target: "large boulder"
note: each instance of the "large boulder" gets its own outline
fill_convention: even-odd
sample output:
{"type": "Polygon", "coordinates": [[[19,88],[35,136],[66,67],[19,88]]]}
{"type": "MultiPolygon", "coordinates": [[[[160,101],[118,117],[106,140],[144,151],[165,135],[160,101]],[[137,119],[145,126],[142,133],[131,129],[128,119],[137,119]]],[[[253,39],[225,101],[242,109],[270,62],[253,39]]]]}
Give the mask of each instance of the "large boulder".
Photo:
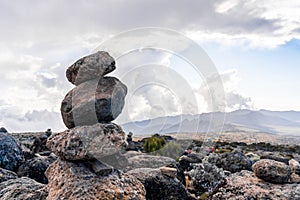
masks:
{"type": "Polygon", "coordinates": [[[289,166],[282,162],[280,162],[273,160],[266,159],[262,159],[258,161],[252,166],[252,169],[256,175],[258,177],[266,181],[274,183],[287,183],[289,180],[292,173],[292,172],[289,166]]]}
{"type": "Polygon", "coordinates": [[[26,177],[22,177],[22,178],[13,179],[0,183],[0,199],[3,200],[21,199],[24,200],[45,200],[47,197],[48,193],[46,187],[46,185],[39,183],[31,179],[26,177]]]}
{"type": "Polygon", "coordinates": [[[20,166],[18,170],[17,174],[22,177],[28,177],[33,179],[38,182],[45,184],[49,183],[44,173],[51,163],[52,163],[56,160],[56,156],[52,154],[49,156],[42,156],[36,157],[32,159],[26,161],[22,164],[20,166]]]}
{"type": "Polygon", "coordinates": [[[209,195],[213,193],[216,189],[226,183],[225,175],[223,170],[218,168],[215,166],[207,162],[202,163],[198,164],[193,164],[193,169],[187,173],[191,180],[188,183],[188,187],[190,192],[200,197],[206,195],[204,194],[209,195]]]}
{"type": "Polygon", "coordinates": [[[218,189],[212,196],[210,199],[218,200],[231,199],[242,199],[240,200],[249,199],[290,199],[288,200],[300,199],[300,184],[274,184],[266,182],[256,177],[254,173],[250,171],[243,170],[243,171],[236,173],[231,174],[227,179],[226,184],[218,189]]]}
{"type": "Polygon", "coordinates": [[[81,126],[70,129],[60,133],[56,133],[51,135],[48,139],[47,143],[47,147],[54,153],[58,156],[66,160],[72,161],[87,160],[100,159],[103,157],[111,155],[118,153],[120,149],[124,142],[125,134],[119,125],[113,123],[105,124],[101,124],[100,123],[90,126],[81,126]]]}
{"type": "Polygon", "coordinates": [[[1,168],[0,169],[0,183],[11,179],[15,179],[18,178],[17,174],[11,171],[1,168]]]}
{"type": "Polygon", "coordinates": [[[11,136],[5,133],[0,133],[0,167],[5,169],[13,171],[17,171],[18,168],[20,164],[23,159],[23,156],[22,151],[17,141],[11,136]]]}
{"type": "Polygon", "coordinates": [[[120,81],[116,78],[112,77],[104,77],[100,79],[101,80],[96,79],[85,82],[76,87],[69,92],[67,94],[62,102],[61,107],[61,112],[63,120],[65,124],[69,129],[78,126],[87,125],[91,125],[95,124],[99,122],[109,122],[117,118],[122,111],[124,104],[124,100],[127,93],[127,87],[120,81]]]}
{"type": "Polygon", "coordinates": [[[82,199],[83,196],[84,199],[119,200],[127,200],[132,199],[141,200],[145,199],[145,190],[143,185],[134,176],[122,173],[118,171],[114,171],[113,173],[104,176],[96,174],[85,162],[72,162],[64,161],[59,159],[51,164],[47,170],[46,175],[49,181],[48,186],[49,192],[48,200],[57,199],[82,199]]]}
{"type": "Polygon", "coordinates": [[[75,85],[78,85],[89,80],[91,80],[97,78],[102,78],[104,75],[109,73],[115,70],[115,61],[107,52],[101,51],[99,51],[95,53],[84,57],[80,59],[73,64],[67,69],[66,74],[68,80],[75,85]]]}
{"type": "Polygon", "coordinates": [[[183,184],[176,178],[172,175],[166,171],[166,168],[159,169],[145,168],[138,168],[140,169],[135,169],[128,172],[126,173],[134,176],[141,182],[142,182],[146,190],[146,199],[149,200],[170,200],[168,199],[177,200],[193,200],[197,199],[195,198],[188,192],[183,184]]]}

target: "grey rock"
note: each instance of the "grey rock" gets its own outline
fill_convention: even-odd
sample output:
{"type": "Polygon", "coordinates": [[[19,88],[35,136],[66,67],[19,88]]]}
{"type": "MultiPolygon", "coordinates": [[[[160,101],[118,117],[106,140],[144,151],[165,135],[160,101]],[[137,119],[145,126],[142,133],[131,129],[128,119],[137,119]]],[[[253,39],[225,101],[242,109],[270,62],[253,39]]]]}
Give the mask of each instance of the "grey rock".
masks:
{"type": "Polygon", "coordinates": [[[0,199],[3,200],[10,200],[14,199],[19,200],[44,200],[47,198],[48,194],[46,187],[46,185],[37,182],[31,179],[26,177],[22,177],[22,178],[13,179],[0,183],[0,199]]]}
{"type": "Polygon", "coordinates": [[[129,163],[125,171],[128,171],[133,169],[142,168],[158,168],[172,164],[176,165],[176,161],[174,159],[167,157],[160,156],[144,155],[136,155],[138,156],[134,156],[127,159],[129,163]]]}
{"type": "Polygon", "coordinates": [[[104,77],[99,80],[97,79],[85,82],[76,87],[69,92],[67,94],[62,102],[61,107],[61,112],[64,124],[70,129],[76,126],[91,125],[95,124],[99,122],[109,122],[117,118],[122,111],[124,105],[125,97],[127,93],[127,87],[120,81],[116,78],[112,77],[104,77]]]}
{"type": "Polygon", "coordinates": [[[11,171],[1,168],[0,169],[0,183],[11,179],[15,179],[18,178],[17,174],[11,171]]]}
{"type": "Polygon", "coordinates": [[[252,166],[252,169],[256,175],[258,177],[266,181],[274,183],[287,183],[292,173],[292,172],[289,166],[282,162],[280,162],[273,160],[266,159],[262,159],[258,161],[252,166]]]}
{"type": "Polygon", "coordinates": [[[56,133],[51,135],[48,139],[47,143],[47,147],[54,153],[58,156],[66,160],[72,161],[87,160],[100,159],[105,156],[109,156],[118,153],[124,142],[125,138],[125,134],[120,126],[112,123],[106,124],[101,124],[100,123],[90,126],[82,126],[73,128],[60,133],[56,133]]]}
{"type": "Polygon", "coordinates": [[[107,52],[101,51],[99,51],[95,53],[84,57],[80,59],[73,64],[67,69],[66,74],[68,80],[75,85],[78,85],[89,80],[91,80],[97,78],[101,79],[104,75],[109,73],[115,70],[115,61],[107,52]]]}
{"type": "Polygon", "coordinates": [[[189,191],[199,197],[206,192],[209,196],[210,195],[219,187],[225,184],[226,182],[224,171],[211,164],[207,162],[203,162],[203,163],[193,165],[193,169],[187,173],[191,180],[189,183],[189,191]]]}
{"type": "Polygon", "coordinates": [[[207,158],[206,156],[205,160],[215,165],[220,168],[222,168],[233,173],[238,172],[242,170],[250,170],[251,168],[252,163],[250,159],[249,159],[242,153],[238,151],[234,151],[232,152],[228,152],[220,154],[210,154],[207,158]]]}

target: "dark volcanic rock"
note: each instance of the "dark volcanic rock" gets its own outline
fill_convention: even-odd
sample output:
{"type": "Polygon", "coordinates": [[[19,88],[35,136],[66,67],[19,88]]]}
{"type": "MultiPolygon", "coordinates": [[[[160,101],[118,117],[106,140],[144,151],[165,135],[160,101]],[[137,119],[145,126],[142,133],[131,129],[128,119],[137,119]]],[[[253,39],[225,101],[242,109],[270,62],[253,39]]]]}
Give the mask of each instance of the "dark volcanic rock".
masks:
{"type": "Polygon", "coordinates": [[[122,111],[124,104],[124,100],[127,93],[127,87],[120,81],[116,78],[112,77],[104,77],[100,80],[96,79],[85,82],[76,87],[67,94],[62,102],[61,107],[61,112],[63,120],[65,124],[68,128],[73,128],[76,126],[88,125],[92,125],[101,122],[109,122],[117,118],[122,111]]]}
{"type": "Polygon", "coordinates": [[[54,153],[58,156],[64,159],[72,161],[85,160],[101,159],[102,157],[112,155],[118,153],[125,140],[125,134],[119,125],[113,123],[105,124],[101,124],[100,123],[90,126],[82,126],[73,128],[60,133],[52,134],[48,139],[47,143],[47,147],[54,153]]]}
{"type": "Polygon", "coordinates": [[[22,177],[24,178],[13,179],[0,183],[0,199],[3,200],[13,200],[11,199],[20,200],[45,200],[47,197],[48,193],[46,187],[46,185],[39,183],[33,180],[26,177],[22,177]]]}
{"type": "Polygon", "coordinates": [[[243,200],[260,199],[270,199],[275,200],[280,199],[293,200],[300,199],[300,184],[274,184],[266,182],[261,179],[257,178],[253,172],[244,170],[243,171],[236,173],[230,175],[227,179],[227,183],[223,187],[219,188],[216,192],[210,199],[216,200],[233,199],[243,200]]]}
{"type": "Polygon", "coordinates": [[[226,183],[225,175],[222,169],[220,169],[213,165],[207,162],[203,162],[205,163],[198,164],[194,164],[193,169],[187,173],[191,179],[189,183],[189,191],[197,196],[200,196],[205,193],[208,195],[212,194],[215,190],[226,183]]]}
{"type": "Polygon", "coordinates": [[[87,166],[85,162],[72,162],[64,161],[59,159],[51,164],[47,170],[46,175],[49,181],[48,187],[49,189],[49,193],[48,200],[57,199],[83,199],[120,200],[130,200],[132,199],[141,200],[145,199],[145,190],[143,185],[134,176],[126,174],[116,171],[106,176],[97,175],[92,169],[87,166]]]}
{"type": "Polygon", "coordinates": [[[135,169],[128,172],[127,174],[129,174],[135,176],[138,180],[142,182],[146,190],[146,199],[149,200],[170,200],[168,199],[177,200],[193,200],[197,198],[192,197],[190,193],[189,193],[181,182],[177,179],[173,177],[169,176],[165,174],[160,170],[159,169],[145,168],[138,168],[140,169],[135,169]]]}
{"type": "Polygon", "coordinates": [[[68,80],[75,85],[78,85],[89,80],[91,80],[97,78],[102,78],[104,75],[109,73],[115,70],[115,61],[107,52],[101,51],[96,52],[96,53],[86,56],[82,58],[77,61],[67,69],[66,74],[68,80]]]}
{"type": "Polygon", "coordinates": [[[49,183],[44,173],[51,163],[52,163],[56,160],[56,156],[55,155],[51,155],[49,156],[44,156],[36,157],[32,159],[26,161],[21,165],[20,166],[18,170],[18,175],[22,177],[28,177],[37,181],[38,182],[45,184],[49,183]]]}
{"type": "Polygon", "coordinates": [[[0,167],[1,167],[8,170],[15,171],[17,170],[20,164],[23,159],[23,156],[22,151],[19,145],[15,139],[11,136],[5,133],[0,133],[0,167]]]}
{"type": "Polygon", "coordinates": [[[184,155],[179,158],[179,162],[181,166],[182,166],[185,171],[187,171],[191,170],[191,164],[194,163],[201,163],[203,158],[204,158],[204,155],[199,153],[195,153],[193,152],[187,155],[184,155]]]}
{"type": "Polygon", "coordinates": [[[0,183],[11,179],[15,179],[18,178],[17,174],[11,171],[4,169],[0,168],[0,183]]]}
{"type": "Polygon", "coordinates": [[[276,183],[287,183],[289,180],[290,176],[292,173],[292,172],[289,166],[284,163],[272,160],[264,159],[261,160],[256,162],[252,167],[253,170],[257,177],[258,177],[266,181],[276,183]]]}
{"type": "Polygon", "coordinates": [[[32,153],[35,153],[48,151],[50,150],[46,147],[46,143],[49,136],[50,137],[52,133],[51,130],[52,129],[48,129],[45,133],[44,135],[35,137],[35,139],[32,146],[31,145],[31,149],[32,153]]]}
{"type": "Polygon", "coordinates": [[[233,173],[238,172],[242,170],[250,170],[252,162],[242,153],[238,151],[234,151],[232,152],[228,152],[220,154],[211,154],[206,158],[204,159],[220,168],[222,168],[225,170],[227,170],[233,173]]]}
{"type": "Polygon", "coordinates": [[[288,165],[288,163],[290,159],[291,158],[287,158],[281,155],[280,156],[280,152],[263,152],[261,156],[260,157],[261,159],[265,159],[274,160],[280,162],[282,162],[288,165]]]}

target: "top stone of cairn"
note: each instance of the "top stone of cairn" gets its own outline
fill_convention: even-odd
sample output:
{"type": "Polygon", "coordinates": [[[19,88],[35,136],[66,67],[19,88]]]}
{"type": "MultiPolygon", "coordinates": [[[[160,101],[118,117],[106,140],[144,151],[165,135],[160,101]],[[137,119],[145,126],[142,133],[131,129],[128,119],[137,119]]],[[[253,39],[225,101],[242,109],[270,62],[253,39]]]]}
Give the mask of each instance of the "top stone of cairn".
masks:
{"type": "Polygon", "coordinates": [[[107,52],[103,51],[99,51],[95,53],[84,57],[78,60],[67,69],[66,74],[67,79],[73,84],[77,86],[78,85],[89,80],[100,78],[116,69],[115,65],[115,61],[107,52]]]}

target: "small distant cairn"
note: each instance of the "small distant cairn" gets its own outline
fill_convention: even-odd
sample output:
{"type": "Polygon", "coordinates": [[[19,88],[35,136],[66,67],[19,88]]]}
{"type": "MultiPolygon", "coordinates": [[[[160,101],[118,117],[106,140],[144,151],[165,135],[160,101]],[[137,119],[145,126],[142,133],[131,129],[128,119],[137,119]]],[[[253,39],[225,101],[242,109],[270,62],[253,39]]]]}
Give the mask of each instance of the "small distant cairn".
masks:
{"type": "Polygon", "coordinates": [[[130,175],[125,174],[120,171],[115,169],[115,165],[120,165],[124,164],[119,152],[125,142],[125,134],[120,126],[111,122],[112,120],[116,119],[123,109],[127,88],[121,81],[114,77],[104,76],[116,69],[114,60],[107,52],[100,51],[82,58],[77,61],[67,69],[66,74],[68,80],[77,87],[68,92],[61,104],[61,112],[64,124],[70,129],[63,132],[52,134],[47,141],[47,147],[59,157],[47,170],[46,175],[49,182],[48,186],[49,194],[47,199],[145,199],[145,191],[143,186],[137,179],[130,175]]]}
{"type": "Polygon", "coordinates": [[[51,136],[52,132],[50,128],[48,128],[44,133],[43,135],[35,137],[35,138],[32,145],[30,149],[31,149],[31,152],[35,154],[36,153],[42,154],[43,156],[44,152],[46,154],[50,154],[48,153],[49,149],[46,146],[47,139],[51,136]]]}
{"type": "Polygon", "coordinates": [[[7,133],[8,131],[3,127],[0,128],[0,133],[7,133]]]}

